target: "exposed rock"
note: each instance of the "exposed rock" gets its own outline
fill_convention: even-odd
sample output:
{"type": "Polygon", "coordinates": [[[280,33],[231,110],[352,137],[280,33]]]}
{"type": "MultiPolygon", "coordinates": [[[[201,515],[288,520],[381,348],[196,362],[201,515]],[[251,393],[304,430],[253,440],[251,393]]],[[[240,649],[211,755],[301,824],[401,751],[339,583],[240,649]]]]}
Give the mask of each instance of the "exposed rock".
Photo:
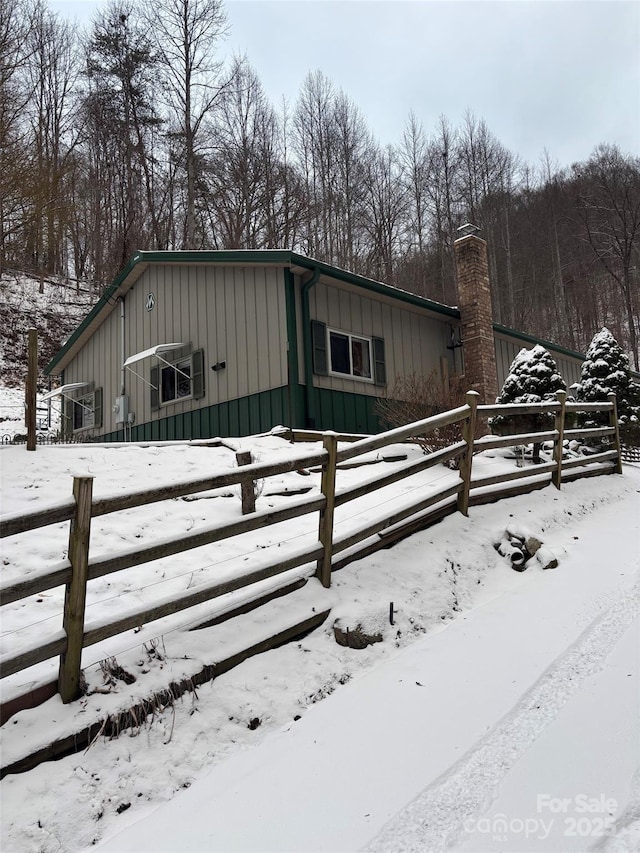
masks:
{"type": "Polygon", "coordinates": [[[552,551],[548,548],[543,546],[536,551],[536,557],[543,569],[555,569],[558,565],[558,560],[552,551]]]}
{"type": "Polygon", "coordinates": [[[336,642],[340,645],[354,649],[363,649],[370,645],[382,641],[383,638],[381,633],[368,633],[363,629],[362,625],[358,624],[353,628],[347,627],[343,629],[336,620],[333,627],[336,642]]]}
{"type": "Polygon", "coordinates": [[[543,544],[541,540],[534,536],[528,536],[525,541],[525,547],[528,553],[532,556],[534,556],[543,544]]]}

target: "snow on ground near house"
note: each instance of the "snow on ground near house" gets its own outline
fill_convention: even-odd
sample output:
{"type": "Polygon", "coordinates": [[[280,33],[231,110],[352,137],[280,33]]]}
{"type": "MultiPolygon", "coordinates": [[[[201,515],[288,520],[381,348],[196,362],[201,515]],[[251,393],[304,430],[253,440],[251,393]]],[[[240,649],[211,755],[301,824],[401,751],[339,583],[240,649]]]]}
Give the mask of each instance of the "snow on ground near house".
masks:
{"type": "MultiPolygon", "coordinates": [[[[468,519],[459,515],[335,573],[330,592],[312,579],[302,591],[305,605],[333,607],[328,622],[306,638],[250,660],[184,698],[140,729],[108,742],[100,738],[84,752],[2,780],[2,849],[9,851],[79,851],[106,837],[105,850],[431,850],[447,845],[465,850],[522,849],[636,849],[639,829],[633,818],[633,769],[637,762],[638,682],[638,469],[625,465],[624,476],[599,477],[473,509],[468,519]],[[537,535],[560,559],[559,569],[544,572],[536,562],[520,575],[491,547],[507,526],[537,535]],[[361,651],[337,646],[331,629],[334,619],[380,630],[384,641],[361,651]],[[547,837],[525,838],[516,820],[552,818],[555,825],[547,837]],[[580,825],[578,794],[616,799],[580,825]],[[595,819],[614,818],[618,833],[601,839],[595,819]],[[507,841],[496,840],[501,812],[510,820],[507,841]],[[537,795],[569,799],[565,812],[554,813],[555,799],[536,802],[537,795]],[[563,832],[575,817],[578,847],[563,832]],[[388,621],[390,600],[396,608],[394,627],[388,621]]],[[[188,634],[175,628],[188,622],[185,613],[164,624],[161,644],[129,631],[112,648],[90,647],[85,663],[90,687],[101,690],[66,708],[55,699],[13,718],[0,731],[3,763],[50,736],[76,730],[99,709],[108,714],[207,660],[226,629],[225,649],[265,630],[257,611],[219,627],[188,634]],[[134,685],[104,684],[98,661],[109,654],[138,678],[134,685]]],[[[178,444],[171,446],[109,446],[1,448],[3,514],[68,498],[72,473],[93,473],[96,496],[197,476],[235,464],[233,449],[178,444]]],[[[317,516],[311,516],[95,581],[90,587],[89,623],[169,588],[170,594],[253,563],[266,550],[316,540],[317,516]]],[[[239,517],[239,498],[204,493],[197,500],[168,502],[94,521],[95,554],[222,520],[239,517]]],[[[3,650],[60,630],[60,595],[54,590],[3,609],[3,650]]],[[[64,559],[68,524],[3,541],[3,580],[64,559]]],[[[390,505],[394,510],[410,488],[424,492],[436,477],[443,483],[457,475],[439,467],[344,508],[337,533],[390,505]]],[[[316,495],[320,476],[292,474],[267,482],[257,508],[286,505],[287,498],[270,492],[309,484],[316,495]]],[[[265,461],[304,450],[272,436],[228,442],[254,451],[265,461]]],[[[4,697],[56,674],[54,662],[3,681],[4,697]]],[[[390,469],[391,462],[339,472],[338,489],[390,469]]],[[[478,477],[515,464],[496,452],[475,460],[478,477]]],[[[272,604],[274,619],[282,619],[289,597],[272,604]]],[[[228,609],[233,601],[208,606],[228,609]]]]}
{"type": "MultiPolygon", "coordinates": [[[[0,387],[0,441],[6,443],[12,440],[15,434],[26,434],[25,415],[25,393],[23,388],[16,388],[0,387]]],[[[58,403],[49,404],[42,400],[43,393],[39,393],[37,397],[36,412],[36,424],[37,432],[42,436],[52,434],[59,428],[60,416],[58,403]]]]}

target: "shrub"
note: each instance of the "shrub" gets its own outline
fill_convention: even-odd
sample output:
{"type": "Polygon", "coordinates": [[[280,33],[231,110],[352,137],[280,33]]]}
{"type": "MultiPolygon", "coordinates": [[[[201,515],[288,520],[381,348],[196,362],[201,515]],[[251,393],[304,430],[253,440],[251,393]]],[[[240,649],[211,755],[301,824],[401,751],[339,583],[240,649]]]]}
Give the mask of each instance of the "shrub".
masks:
{"type": "MultiPolygon", "coordinates": [[[[566,390],[566,385],[558,371],[557,364],[549,352],[541,345],[536,345],[530,350],[522,348],[511,364],[510,369],[496,402],[502,404],[520,403],[525,404],[556,400],[556,391],[566,390]]],[[[490,419],[489,424],[495,434],[512,434],[532,432],[547,429],[553,424],[553,418],[549,415],[542,413],[529,415],[498,415],[490,419]]],[[[540,462],[540,443],[535,442],[533,446],[533,462],[540,462]]]]}
{"type": "Polygon", "coordinates": [[[581,378],[576,390],[576,399],[580,402],[606,402],[609,393],[615,393],[616,397],[618,414],[622,426],[640,415],[640,402],[637,389],[631,382],[628,358],[609,330],[604,328],[593,337],[581,369],[581,378]]]}
{"type": "MultiPolygon", "coordinates": [[[[426,375],[414,373],[404,377],[397,376],[386,397],[378,398],[374,406],[374,411],[383,427],[390,429],[416,422],[465,404],[465,391],[462,377],[454,377],[445,383],[436,368],[426,375]]],[[[417,437],[413,440],[420,445],[426,454],[449,446],[461,440],[462,436],[460,424],[453,424],[417,437]]]]}

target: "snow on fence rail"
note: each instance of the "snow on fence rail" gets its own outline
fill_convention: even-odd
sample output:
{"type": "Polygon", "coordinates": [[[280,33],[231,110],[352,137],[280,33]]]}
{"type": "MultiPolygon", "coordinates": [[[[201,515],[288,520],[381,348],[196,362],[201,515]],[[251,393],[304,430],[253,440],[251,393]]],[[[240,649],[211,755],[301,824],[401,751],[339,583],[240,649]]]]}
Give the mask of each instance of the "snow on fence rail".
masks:
{"type": "MultiPolygon", "coordinates": [[[[477,406],[477,392],[467,393],[465,406],[368,438],[347,437],[352,443],[338,450],[338,440],[347,438],[332,432],[322,433],[323,451],[296,456],[282,462],[249,464],[226,473],[93,501],[93,477],[74,477],[72,498],[44,509],[0,517],[0,538],[29,532],[53,524],[70,521],[68,559],[20,580],[0,585],[3,606],[60,585],[65,585],[63,630],[44,642],[5,654],[0,660],[0,677],[6,677],[59,654],[58,692],[66,704],[80,695],[82,649],[135,627],[316,561],[316,574],[325,588],[331,585],[331,571],[355,557],[335,561],[333,556],[393,528],[395,538],[426,525],[435,510],[440,516],[456,511],[467,514],[470,505],[545,486],[550,479],[559,490],[565,469],[590,466],[564,478],[622,471],[615,395],[605,404],[567,404],[565,392],[558,392],[558,401],[549,403],[477,406]],[[252,571],[223,582],[208,583],[127,612],[108,623],[85,625],[85,604],[87,583],[103,576],[307,514],[319,513],[318,541],[275,561],[267,561],[252,571]],[[300,499],[282,509],[255,512],[231,523],[223,523],[98,558],[90,558],[90,526],[94,517],[226,486],[242,484],[312,466],[322,466],[321,495],[300,499]],[[409,502],[338,539],[334,534],[334,508],[436,465],[458,459],[458,475],[453,482],[409,502]],[[336,466],[363,454],[390,445],[422,437],[453,424],[460,424],[462,440],[401,466],[388,475],[373,478],[348,489],[336,491],[336,466]],[[554,446],[552,462],[487,478],[472,479],[472,454],[485,449],[514,446],[551,440],[554,446]],[[546,414],[554,414],[554,428],[475,439],[477,419],[500,415],[513,417],[546,414]],[[612,450],[563,461],[563,442],[569,438],[606,437],[614,444],[612,450]],[[568,417],[584,411],[608,413],[609,426],[585,429],[564,429],[568,417]],[[487,488],[519,479],[529,479],[518,487],[508,486],[487,493],[487,488]]],[[[289,431],[290,437],[308,439],[309,433],[289,431]]]]}

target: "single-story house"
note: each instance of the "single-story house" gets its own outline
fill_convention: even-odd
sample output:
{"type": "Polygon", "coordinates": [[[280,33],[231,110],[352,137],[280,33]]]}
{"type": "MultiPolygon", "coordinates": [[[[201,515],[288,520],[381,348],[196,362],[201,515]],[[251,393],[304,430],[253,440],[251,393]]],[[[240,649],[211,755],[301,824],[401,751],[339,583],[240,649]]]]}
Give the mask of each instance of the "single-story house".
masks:
{"type": "MultiPolygon", "coordinates": [[[[253,434],[277,425],[365,433],[379,430],[373,403],[391,389],[396,377],[438,369],[443,377],[464,375],[487,403],[493,400],[518,349],[541,341],[492,323],[485,242],[473,234],[456,241],[460,298],[460,307],[449,307],[289,251],[138,251],[46,368],[47,374],[59,377],[66,431],[104,440],[158,440],[253,434]]],[[[542,341],[551,350],[568,385],[577,380],[583,356],[542,341]]]]}

